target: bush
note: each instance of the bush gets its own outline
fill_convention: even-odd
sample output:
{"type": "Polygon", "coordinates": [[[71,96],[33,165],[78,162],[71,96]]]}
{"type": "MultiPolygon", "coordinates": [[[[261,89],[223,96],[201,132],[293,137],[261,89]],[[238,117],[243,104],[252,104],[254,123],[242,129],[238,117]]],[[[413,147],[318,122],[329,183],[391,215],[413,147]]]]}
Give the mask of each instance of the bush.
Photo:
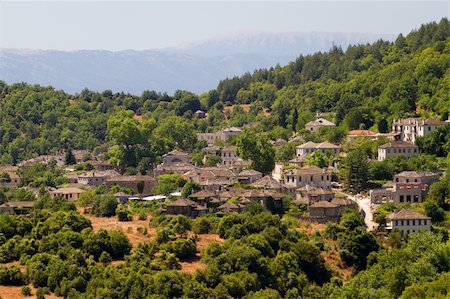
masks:
{"type": "Polygon", "coordinates": [[[145,220],[147,219],[147,215],[145,211],[141,211],[140,213],[139,211],[138,219],[141,220],[145,220]]]}
{"type": "Polygon", "coordinates": [[[178,259],[186,259],[195,256],[196,252],[196,244],[195,239],[191,238],[187,239],[178,239],[174,241],[168,243],[164,246],[168,252],[174,253],[178,259]]]}
{"type": "Polygon", "coordinates": [[[16,266],[8,267],[0,266],[0,285],[9,286],[18,286],[23,284],[25,280],[25,278],[18,268],[16,266]]]}
{"type": "Polygon", "coordinates": [[[198,217],[200,218],[196,218],[193,222],[192,230],[197,234],[206,234],[212,231],[213,229],[213,225],[211,221],[211,220],[206,217],[198,217]]]}
{"type": "Polygon", "coordinates": [[[112,260],[111,255],[108,253],[104,251],[103,251],[100,256],[99,258],[99,262],[103,263],[104,264],[109,264],[112,260]]]}
{"type": "Polygon", "coordinates": [[[119,221],[131,221],[132,219],[132,217],[128,209],[122,205],[120,204],[119,204],[116,209],[115,212],[117,217],[119,221]]]}
{"type": "Polygon", "coordinates": [[[92,209],[92,213],[97,216],[107,217],[111,217],[115,215],[116,209],[118,205],[117,201],[114,196],[110,195],[99,195],[94,198],[92,209]]]}
{"type": "Polygon", "coordinates": [[[24,296],[31,296],[31,290],[29,286],[23,286],[21,289],[21,294],[24,296]]]}

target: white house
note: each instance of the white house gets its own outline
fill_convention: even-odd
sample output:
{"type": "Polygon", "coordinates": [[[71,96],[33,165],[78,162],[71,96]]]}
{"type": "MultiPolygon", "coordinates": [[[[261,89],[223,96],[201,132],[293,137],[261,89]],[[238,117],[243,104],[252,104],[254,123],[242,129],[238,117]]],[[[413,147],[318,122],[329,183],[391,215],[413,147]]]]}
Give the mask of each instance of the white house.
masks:
{"type": "Polygon", "coordinates": [[[378,161],[382,161],[390,157],[392,157],[402,155],[406,157],[411,157],[420,155],[419,154],[419,148],[415,145],[412,143],[404,141],[392,141],[382,145],[378,148],[378,161]]]}
{"type": "Polygon", "coordinates": [[[387,216],[388,221],[387,225],[387,229],[397,229],[404,233],[409,234],[416,233],[422,231],[431,231],[431,218],[409,209],[403,209],[395,213],[392,213],[387,216]]]}
{"type": "Polygon", "coordinates": [[[415,143],[417,137],[422,137],[427,135],[431,133],[440,126],[444,125],[446,122],[428,118],[423,120],[416,118],[408,118],[406,119],[394,120],[392,126],[392,132],[400,134],[400,140],[415,143]]]}

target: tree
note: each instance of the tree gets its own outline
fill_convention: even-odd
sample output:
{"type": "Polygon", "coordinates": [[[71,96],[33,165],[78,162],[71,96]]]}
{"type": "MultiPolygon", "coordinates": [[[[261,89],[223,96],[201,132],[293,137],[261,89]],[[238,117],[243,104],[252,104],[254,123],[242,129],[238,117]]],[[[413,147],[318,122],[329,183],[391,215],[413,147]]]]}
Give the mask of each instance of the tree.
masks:
{"type": "Polygon", "coordinates": [[[248,159],[252,161],[252,165],[254,169],[261,172],[266,174],[272,171],[274,167],[275,161],[275,151],[268,138],[264,135],[255,136],[255,132],[251,130],[246,130],[241,134],[239,135],[236,141],[237,150],[237,154],[243,159],[248,159]]]}
{"type": "Polygon", "coordinates": [[[320,151],[316,151],[308,155],[307,159],[308,165],[312,165],[316,166],[320,168],[324,168],[324,167],[328,166],[328,159],[326,155],[325,155],[320,151]]]}
{"type": "Polygon", "coordinates": [[[97,216],[110,217],[114,216],[118,205],[118,203],[114,196],[110,195],[99,195],[94,198],[92,208],[92,213],[96,215],[97,216]]]}
{"type": "Polygon", "coordinates": [[[297,108],[294,108],[292,119],[292,131],[296,132],[297,125],[298,121],[298,117],[299,117],[297,108]]]}
{"type": "Polygon", "coordinates": [[[156,192],[159,194],[163,194],[167,195],[177,190],[185,185],[186,181],[178,174],[165,174],[164,175],[160,175],[157,179],[158,183],[156,188],[156,192]]]}
{"type": "Polygon", "coordinates": [[[368,159],[367,155],[364,150],[359,148],[349,152],[347,156],[343,161],[342,170],[341,174],[347,188],[354,191],[359,192],[363,190],[366,187],[368,179],[368,159]]]}
{"type": "Polygon", "coordinates": [[[65,165],[72,165],[76,164],[76,159],[71,149],[70,148],[66,151],[65,156],[65,165]]]}
{"type": "Polygon", "coordinates": [[[201,190],[201,186],[197,183],[191,180],[189,180],[184,186],[182,190],[182,196],[186,198],[195,193],[201,190]]]}

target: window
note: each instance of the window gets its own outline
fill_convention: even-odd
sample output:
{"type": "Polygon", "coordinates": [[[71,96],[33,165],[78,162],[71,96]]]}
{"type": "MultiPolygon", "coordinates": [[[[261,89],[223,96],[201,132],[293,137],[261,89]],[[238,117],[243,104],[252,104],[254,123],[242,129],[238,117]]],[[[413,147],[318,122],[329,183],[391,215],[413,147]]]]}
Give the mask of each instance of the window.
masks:
{"type": "Polygon", "coordinates": [[[415,203],[419,202],[419,196],[418,195],[414,195],[414,201],[415,203]]]}
{"type": "Polygon", "coordinates": [[[399,182],[399,179],[397,178],[394,179],[396,180],[394,181],[399,182]]]}
{"type": "Polygon", "coordinates": [[[323,182],[324,180],[324,176],[322,174],[321,179],[323,182]]]}
{"type": "Polygon", "coordinates": [[[406,179],[406,183],[410,182],[409,181],[409,179],[406,179]]]}
{"type": "Polygon", "coordinates": [[[431,127],[428,127],[428,131],[431,131],[431,127]]]}
{"type": "Polygon", "coordinates": [[[415,224],[415,220],[412,220],[412,224],[414,227],[415,224]]]}
{"type": "Polygon", "coordinates": [[[419,221],[418,219],[418,225],[420,226],[422,224],[420,219],[419,221]]]}
{"type": "Polygon", "coordinates": [[[302,177],[300,177],[298,179],[300,183],[302,181],[302,177]]]}
{"type": "Polygon", "coordinates": [[[408,227],[410,224],[409,220],[406,221],[408,227]]]}
{"type": "Polygon", "coordinates": [[[403,225],[403,220],[400,221],[401,225],[402,227],[403,225]]]}
{"type": "Polygon", "coordinates": [[[411,202],[411,195],[407,195],[406,198],[406,202],[411,202]]]}
{"type": "Polygon", "coordinates": [[[399,200],[401,203],[404,202],[404,195],[400,195],[399,200]]]}

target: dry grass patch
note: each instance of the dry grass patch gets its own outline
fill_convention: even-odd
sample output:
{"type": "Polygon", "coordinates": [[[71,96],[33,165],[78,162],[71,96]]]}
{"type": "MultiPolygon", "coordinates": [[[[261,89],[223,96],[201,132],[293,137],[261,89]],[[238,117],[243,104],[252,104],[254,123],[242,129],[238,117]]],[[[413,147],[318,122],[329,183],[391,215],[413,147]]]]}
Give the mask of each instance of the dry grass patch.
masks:
{"type": "MultiPolygon", "coordinates": [[[[30,296],[23,296],[21,293],[22,286],[1,286],[0,284],[0,295],[2,299],[7,299],[28,298],[36,298],[36,289],[31,285],[29,285],[32,295],[30,296]]],[[[47,295],[45,295],[45,299],[55,299],[62,298],[51,293],[47,295]]]]}

